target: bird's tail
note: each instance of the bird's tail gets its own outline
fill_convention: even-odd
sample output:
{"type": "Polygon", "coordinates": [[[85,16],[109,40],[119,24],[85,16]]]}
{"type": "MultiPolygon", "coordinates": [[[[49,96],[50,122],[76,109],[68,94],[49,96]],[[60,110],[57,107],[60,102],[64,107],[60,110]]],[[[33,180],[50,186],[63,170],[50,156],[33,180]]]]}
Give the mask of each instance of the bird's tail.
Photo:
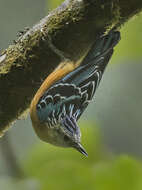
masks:
{"type": "Polygon", "coordinates": [[[104,70],[110,59],[113,53],[113,47],[119,42],[120,38],[120,32],[111,30],[107,35],[101,36],[97,39],[97,40],[92,46],[87,55],[82,62],[80,66],[73,71],[67,75],[62,79],[63,82],[72,83],[78,85],[85,81],[88,78],[87,82],[89,79],[91,74],[92,75],[95,71],[96,69],[101,72],[101,76],[103,74],[104,70]]]}
{"type": "Polygon", "coordinates": [[[97,64],[95,65],[100,64],[102,65],[97,65],[102,67],[101,70],[103,71],[107,64],[113,52],[113,49],[119,41],[120,39],[120,33],[119,31],[115,31],[111,30],[107,35],[101,36],[98,38],[92,46],[87,55],[84,59],[82,63],[80,64],[82,65],[90,63],[92,64],[92,62],[96,63],[97,64]],[[101,59],[102,58],[105,60],[101,62],[97,61],[97,60],[101,59]]]}

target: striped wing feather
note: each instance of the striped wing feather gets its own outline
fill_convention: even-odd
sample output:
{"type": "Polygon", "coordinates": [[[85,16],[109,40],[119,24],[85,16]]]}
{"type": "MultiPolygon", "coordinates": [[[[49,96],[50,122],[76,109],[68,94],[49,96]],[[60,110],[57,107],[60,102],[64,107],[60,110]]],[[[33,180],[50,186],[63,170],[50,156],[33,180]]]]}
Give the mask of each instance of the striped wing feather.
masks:
{"type": "Polygon", "coordinates": [[[120,38],[119,32],[111,32],[107,35],[99,38],[95,44],[92,47],[88,54],[85,58],[80,66],[73,71],[68,74],[50,87],[44,94],[40,99],[37,105],[37,113],[39,118],[41,122],[47,122],[50,126],[55,124],[63,118],[66,114],[71,118],[75,118],[76,122],[84,111],[89,103],[92,99],[98,86],[105,68],[109,61],[113,53],[113,47],[116,45],[120,38]]]}

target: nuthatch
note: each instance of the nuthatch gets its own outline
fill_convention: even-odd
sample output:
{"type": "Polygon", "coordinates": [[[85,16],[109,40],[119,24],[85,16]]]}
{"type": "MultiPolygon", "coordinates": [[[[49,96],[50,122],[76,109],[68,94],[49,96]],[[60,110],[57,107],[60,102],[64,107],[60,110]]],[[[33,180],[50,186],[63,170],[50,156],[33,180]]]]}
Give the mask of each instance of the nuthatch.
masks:
{"type": "Polygon", "coordinates": [[[80,130],[77,124],[77,120],[79,119],[86,108],[92,99],[99,84],[106,66],[113,53],[113,49],[120,39],[120,32],[111,30],[107,35],[99,37],[93,45],[87,55],[79,66],[75,68],[73,63],[67,62],[61,67],[52,72],[45,80],[35,95],[32,101],[30,109],[30,113],[33,126],[36,132],[40,139],[47,142],[57,146],[66,147],[71,147],[76,149],[83,154],[87,156],[87,153],[83,147],[80,142],[81,134],[80,130]]]}

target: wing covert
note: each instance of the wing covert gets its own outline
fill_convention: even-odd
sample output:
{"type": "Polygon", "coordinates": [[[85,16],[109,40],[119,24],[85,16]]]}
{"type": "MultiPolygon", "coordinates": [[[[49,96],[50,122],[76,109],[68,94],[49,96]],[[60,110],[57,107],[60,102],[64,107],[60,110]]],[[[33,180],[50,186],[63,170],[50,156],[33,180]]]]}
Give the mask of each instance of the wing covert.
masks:
{"type": "Polygon", "coordinates": [[[78,87],[73,84],[67,84],[62,83],[53,85],[52,87],[48,89],[45,93],[40,99],[37,105],[37,114],[40,121],[49,123],[51,125],[57,124],[60,119],[66,115],[76,118],[77,121],[89,103],[89,101],[93,98],[94,92],[95,94],[96,85],[95,81],[87,81],[87,84],[78,87]]]}

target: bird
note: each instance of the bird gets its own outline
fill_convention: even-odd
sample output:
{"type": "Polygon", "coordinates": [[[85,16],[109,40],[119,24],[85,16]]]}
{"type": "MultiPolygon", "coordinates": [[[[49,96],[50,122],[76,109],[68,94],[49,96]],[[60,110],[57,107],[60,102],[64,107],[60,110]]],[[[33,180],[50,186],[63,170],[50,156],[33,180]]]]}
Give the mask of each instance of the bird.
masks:
{"type": "Polygon", "coordinates": [[[53,145],[66,148],[74,148],[85,156],[89,156],[85,149],[81,143],[81,132],[77,122],[87,107],[90,102],[94,99],[94,95],[99,84],[105,69],[113,53],[114,48],[120,40],[120,32],[111,30],[108,34],[100,35],[94,43],[83,60],[80,65],[75,68],[73,63],[70,61],[65,61],[62,66],[52,72],[45,80],[40,87],[32,100],[30,108],[30,115],[33,127],[38,137],[42,140],[53,145]]]}

